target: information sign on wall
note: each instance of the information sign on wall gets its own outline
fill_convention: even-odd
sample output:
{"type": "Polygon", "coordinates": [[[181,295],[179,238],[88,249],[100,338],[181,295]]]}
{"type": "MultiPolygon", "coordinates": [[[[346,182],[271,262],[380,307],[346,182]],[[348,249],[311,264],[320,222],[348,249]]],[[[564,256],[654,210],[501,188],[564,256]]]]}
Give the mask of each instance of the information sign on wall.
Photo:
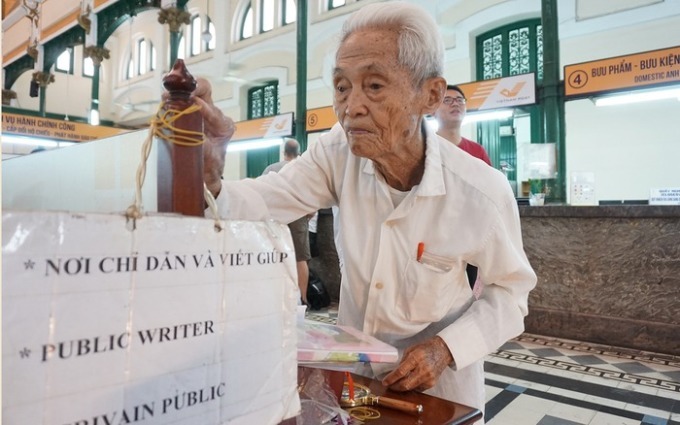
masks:
{"type": "Polygon", "coordinates": [[[95,126],[79,122],[67,121],[10,113],[2,112],[2,132],[13,135],[80,142],[84,142],[113,136],[129,131],[124,129],[102,126],[95,126]]]}
{"type": "Polygon", "coordinates": [[[574,206],[593,206],[598,204],[595,192],[595,172],[571,172],[570,193],[570,204],[574,206]]]}
{"type": "Polygon", "coordinates": [[[680,188],[654,188],[650,190],[649,205],[680,205],[680,188]]]}
{"type": "Polygon", "coordinates": [[[586,95],[599,93],[680,82],[680,46],[630,55],[622,56],[564,66],[565,96],[586,95]]]}
{"type": "Polygon", "coordinates": [[[514,76],[462,84],[458,85],[465,94],[467,101],[466,105],[468,112],[496,109],[508,108],[536,103],[535,73],[527,73],[514,76]]]}
{"type": "Polygon", "coordinates": [[[235,132],[231,139],[232,142],[246,140],[281,137],[287,137],[293,135],[293,112],[284,114],[245,121],[237,122],[235,132]]]}
{"type": "Polygon", "coordinates": [[[306,128],[307,132],[316,132],[330,129],[338,120],[332,106],[326,106],[328,107],[315,108],[307,111],[306,120],[306,128]]]}

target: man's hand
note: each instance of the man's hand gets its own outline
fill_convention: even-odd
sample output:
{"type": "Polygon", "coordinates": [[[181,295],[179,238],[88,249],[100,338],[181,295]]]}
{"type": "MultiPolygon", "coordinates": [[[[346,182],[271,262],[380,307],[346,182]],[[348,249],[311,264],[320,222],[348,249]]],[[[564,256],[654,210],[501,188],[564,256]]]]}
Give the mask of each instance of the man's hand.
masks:
{"type": "Polygon", "coordinates": [[[201,108],[200,112],[203,117],[205,138],[204,147],[204,180],[208,188],[216,198],[221,189],[221,177],[225,166],[226,146],[235,131],[235,126],[233,120],[223,114],[221,110],[213,104],[211,86],[208,80],[199,77],[197,80],[197,86],[192,94],[192,98],[201,108]]]}
{"type": "Polygon", "coordinates": [[[447,346],[439,336],[435,337],[420,344],[412,346],[405,350],[402,360],[398,367],[385,377],[382,381],[383,384],[393,390],[400,391],[406,391],[413,390],[422,391],[434,387],[441,374],[454,360],[447,346]]]}

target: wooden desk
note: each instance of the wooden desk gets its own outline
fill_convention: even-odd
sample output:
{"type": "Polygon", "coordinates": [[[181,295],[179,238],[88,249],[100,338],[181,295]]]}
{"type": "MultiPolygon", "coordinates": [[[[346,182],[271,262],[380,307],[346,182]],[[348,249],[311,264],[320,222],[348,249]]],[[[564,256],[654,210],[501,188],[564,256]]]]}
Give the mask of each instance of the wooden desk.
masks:
{"type": "MultiPolygon", "coordinates": [[[[364,421],[366,425],[470,425],[482,418],[482,413],[477,409],[439,398],[416,392],[408,392],[404,393],[392,391],[383,386],[379,381],[356,375],[352,375],[355,382],[366,386],[370,389],[371,393],[375,395],[398,399],[423,405],[423,413],[419,415],[408,414],[382,406],[370,406],[381,413],[381,417],[377,419],[364,421]]],[[[327,381],[338,381],[337,374],[343,374],[340,372],[324,371],[327,376],[327,381]]],[[[296,419],[292,418],[281,423],[280,425],[295,425],[296,419]]]]}

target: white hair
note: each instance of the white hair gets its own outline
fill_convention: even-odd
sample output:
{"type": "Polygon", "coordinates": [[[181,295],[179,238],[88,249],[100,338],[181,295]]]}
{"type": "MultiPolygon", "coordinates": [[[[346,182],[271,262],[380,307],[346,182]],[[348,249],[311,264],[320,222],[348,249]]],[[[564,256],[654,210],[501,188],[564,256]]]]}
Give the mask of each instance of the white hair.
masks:
{"type": "Polygon", "coordinates": [[[386,2],[368,4],[352,14],[344,23],[340,35],[340,43],[344,42],[351,34],[359,30],[397,27],[399,32],[398,45],[398,62],[412,72],[414,83],[418,86],[430,77],[439,77],[443,75],[443,68],[444,48],[442,39],[436,22],[430,14],[418,5],[399,1],[390,1],[386,2]]]}

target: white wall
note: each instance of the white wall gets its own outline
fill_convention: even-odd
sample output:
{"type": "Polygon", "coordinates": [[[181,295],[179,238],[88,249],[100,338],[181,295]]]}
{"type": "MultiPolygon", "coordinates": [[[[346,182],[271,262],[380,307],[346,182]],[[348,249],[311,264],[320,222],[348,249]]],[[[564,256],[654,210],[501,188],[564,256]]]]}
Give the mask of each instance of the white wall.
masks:
{"type": "Polygon", "coordinates": [[[601,200],[648,199],[650,188],[680,187],[680,134],[677,130],[677,122],[680,117],[680,101],[675,99],[619,106],[596,107],[592,101],[586,99],[566,103],[567,154],[567,176],[571,176],[573,172],[593,172],[595,176],[595,199],[601,200]]]}

